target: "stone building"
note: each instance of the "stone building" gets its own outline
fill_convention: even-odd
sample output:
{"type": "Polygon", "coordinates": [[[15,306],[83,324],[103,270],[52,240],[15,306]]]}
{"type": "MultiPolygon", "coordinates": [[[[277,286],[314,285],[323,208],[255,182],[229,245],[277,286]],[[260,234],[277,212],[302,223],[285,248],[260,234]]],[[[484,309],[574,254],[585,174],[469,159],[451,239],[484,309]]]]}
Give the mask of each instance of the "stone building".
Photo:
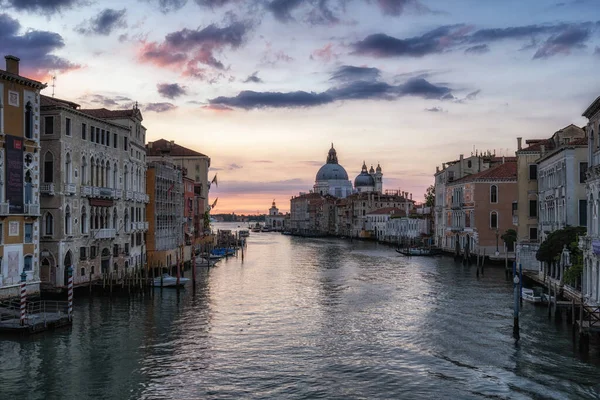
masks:
{"type": "Polygon", "coordinates": [[[47,288],[59,288],[66,287],[69,266],[74,268],[74,285],[88,283],[106,273],[122,274],[143,266],[145,253],[144,234],[149,227],[145,219],[145,209],[148,198],[145,188],[145,131],[140,110],[136,108],[130,110],[82,109],[75,103],[42,95],[41,107],[42,127],[41,142],[42,172],[40,188],[42,211],[42,221],[40,247],[41,251],[41,280],[47,288]]]}
{"type": "Polygon", "coordinates": [[[367,223],[365,228],[371,233],[371,237],[380,240],[385,240],[389,236],[388,227],[390,219],[406,215],[406,211],[393,207],[385,207],[369,212],[366,216],[367,223]]]}
{"type": "Polygon", "coordinates": [[[446,183],[445,216],[446,233],[441,247],[446,251],[462,253],[466,250],[472,254],[485,250],[487,255],[497,255],[504,252],[503,243],[499,237],[509,229],[514,228],[511,216],[514,203],[517,199],[517,162],[509,161],[478,173],[469,175],[461,179],[446,183]]]}
{"type": "Polygon", "coordinates": [[[269,211],[268,215],[265,216],[265,226],[269,227],[272,231],[283,231],[287,229],[285,225],[286,221],[286,215],[280,213],[276,205],[275,200],[273,200],[272,205],[269,211]]]}
{"type": "Polygon", "coordinates": [[[19,58],[12,56],[6,56],[6,70],[0,70],[0,258],[0,298],[18,296],[20,292],[19,287],[21,276],[25,272],[28,293],[39,293],[39,216],[40,212],[39,197],[40,155],[40,90],[46,86],[37,81],[19,75],[19,58]]]}
{"type": "Polygon", "coordinates": [[[322,195],[318,193],[308,193],[292,197],[291,201],[290,220],[290,228],[292,233],[303,236],[325,236],[331,234],[335,229],[335,210],[336,198],[329,195],[322,195]]]}

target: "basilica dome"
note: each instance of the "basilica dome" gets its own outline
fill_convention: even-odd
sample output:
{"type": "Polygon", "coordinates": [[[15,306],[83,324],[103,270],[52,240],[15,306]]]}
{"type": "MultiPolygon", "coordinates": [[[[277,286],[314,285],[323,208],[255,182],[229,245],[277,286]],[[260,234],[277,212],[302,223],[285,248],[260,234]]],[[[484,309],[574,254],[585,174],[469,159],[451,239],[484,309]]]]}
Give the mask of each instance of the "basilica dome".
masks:
{"type": "Polygon", "coordinates": [[[354,184],[355,188],[364,187],[374,187],[375,185],[375,181],[372,175],[367,172],[367,168],[364,162],[363,165],[361,172],[355,179],[354,184]]]}
{"type": "Polygon", "coordinates": [[[333,145],[329,151],[327,159],[326,164],[321,167],[317,173],[316,177],[316,181],[341,180],[348,180],[348,174],[342,166],[338,164],[337,155],[333,145]]]}

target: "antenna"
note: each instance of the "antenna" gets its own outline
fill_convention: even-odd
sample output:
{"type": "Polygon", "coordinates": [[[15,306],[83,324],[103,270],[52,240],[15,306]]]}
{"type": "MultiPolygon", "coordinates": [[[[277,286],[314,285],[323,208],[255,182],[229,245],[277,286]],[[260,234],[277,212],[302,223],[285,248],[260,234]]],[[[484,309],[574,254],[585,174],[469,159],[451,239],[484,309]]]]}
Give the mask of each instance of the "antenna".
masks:
{"type": "Polygon", "coordinates": [[[52,78],[52,86],[51,84],[52,90],[52,96],[54,99],[55,93],[55,89],[56,75],[53,75],[52,78]]]}

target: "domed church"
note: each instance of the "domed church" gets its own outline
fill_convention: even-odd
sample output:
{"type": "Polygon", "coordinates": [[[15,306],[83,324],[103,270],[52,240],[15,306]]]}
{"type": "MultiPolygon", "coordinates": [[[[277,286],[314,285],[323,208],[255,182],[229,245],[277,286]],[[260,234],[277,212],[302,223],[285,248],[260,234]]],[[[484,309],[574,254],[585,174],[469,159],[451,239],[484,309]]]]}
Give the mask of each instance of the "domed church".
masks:
{"type": "Polygon", "coordinates": [[[328,154],[326,164],[321,167],[317,173],[314,187],[314,192],[323,195],[328,194],[340,198],[344,198],[355,192],[361,193],[364,192],[382,192],[382,178],[383,176],[380,164],[375,171],[372,166],[368,172],[365,162],[363,162],[362,171],[354,180],[354,189],[348,177],[346,170],[338,163],[337,154],[332,144],[328,154]]]}

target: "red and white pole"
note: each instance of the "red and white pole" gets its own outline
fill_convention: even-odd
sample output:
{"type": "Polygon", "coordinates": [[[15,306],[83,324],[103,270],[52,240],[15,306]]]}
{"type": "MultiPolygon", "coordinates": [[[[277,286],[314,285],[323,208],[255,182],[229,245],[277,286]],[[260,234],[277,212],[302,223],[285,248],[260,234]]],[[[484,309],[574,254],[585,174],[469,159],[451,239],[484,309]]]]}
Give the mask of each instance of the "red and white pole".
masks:
{"type": "Polygon", "coordinates": [[[20,277],[21,277],[20,292],[20,325],[23,326],[25,325],[26,313],[26,304],[27,300],[26,287],[26,273],[23,271],[20,277]]]}
{"type": "Polygon", "coordinates": [[[72,320],[73,302],[73,268],[70,266],[68,270],[68,317],[70,321],[72,320]]]}

